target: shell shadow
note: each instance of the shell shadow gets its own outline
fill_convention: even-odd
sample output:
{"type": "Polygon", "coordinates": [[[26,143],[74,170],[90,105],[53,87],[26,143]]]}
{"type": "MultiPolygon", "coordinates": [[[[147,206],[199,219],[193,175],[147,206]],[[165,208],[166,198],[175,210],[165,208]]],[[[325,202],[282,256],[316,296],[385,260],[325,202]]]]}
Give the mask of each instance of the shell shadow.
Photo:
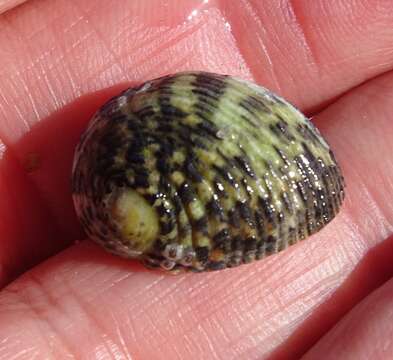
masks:
{"type": "Polygon", "coordinates": [[[88,122],[98,108],[108,100],[133,84],[121,84],[82,96],[34,125],[21,139],[6,149],[0,158],[0,170],[7,183],[2,190],[2,202],[6,216],[2,228],[2,240],[6,243],[13,244],[12,254],[2,268],[4,280],[0,280],[1,285],[5,285],[30,268],[67,247],[75,241],[84,237],[83,232],[76,217],[73,206],[71,194],[71,172],[74,150],[77,143],[88,122]]]}

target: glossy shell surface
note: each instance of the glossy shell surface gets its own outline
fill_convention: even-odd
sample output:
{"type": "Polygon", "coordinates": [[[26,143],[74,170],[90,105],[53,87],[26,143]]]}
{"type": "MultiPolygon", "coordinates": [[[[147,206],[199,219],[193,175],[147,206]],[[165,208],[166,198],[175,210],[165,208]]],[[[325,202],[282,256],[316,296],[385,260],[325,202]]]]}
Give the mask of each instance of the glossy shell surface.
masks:
{"type": "Polygon", "coordinates": [[[173,270],[217,270],[251,262],[282,250],[316,232],[333,219],[339,209],[344,197],[343,177],[328,145],[313,124],[289,103],[263,87],[228,76],[202,72],[186,72],[159,78],[127,90],[104,105],[92,119],[76,150],[73,173],[73,197],[77,213],[85,230],[90,237],[111,252],[124,257],[141,259],[147,266],[173,270]]]}

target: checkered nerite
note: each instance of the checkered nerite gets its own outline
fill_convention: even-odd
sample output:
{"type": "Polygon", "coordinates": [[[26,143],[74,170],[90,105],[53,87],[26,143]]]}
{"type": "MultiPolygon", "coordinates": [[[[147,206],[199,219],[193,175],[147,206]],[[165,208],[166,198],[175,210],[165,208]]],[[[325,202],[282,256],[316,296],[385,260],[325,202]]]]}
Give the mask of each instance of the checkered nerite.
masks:
{"type": "Polygon", "coordinates": [[[77,213],[84,228],[88,235],[111,252],[124,257],[141,259],[148,267],[160,267],[170,271],[183,270],[201,271],[221,269],[251,262],[282,250],[316,232],[333,219],[339,209],[344,197],[344,184],[341,172],[327,144],[312,123],[290,104],[263,87],[228,76],[202,72],[184,72],[149,81],[138,87],[127,90],[104,105],[92,119],[76,150],[73,173],[73,197],[77,213]]]}

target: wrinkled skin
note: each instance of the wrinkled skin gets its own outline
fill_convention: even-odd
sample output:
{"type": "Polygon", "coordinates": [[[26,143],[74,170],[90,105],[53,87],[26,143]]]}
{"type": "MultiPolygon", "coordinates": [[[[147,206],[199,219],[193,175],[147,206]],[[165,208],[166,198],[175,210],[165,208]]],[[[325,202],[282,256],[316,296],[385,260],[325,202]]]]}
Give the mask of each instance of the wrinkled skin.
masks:
{"type": "MultiPolygon", "coordinates": [[[[202,0],[149,0],[105,1],[33,0],[0,15],[0,280],[0,359],[168,359],[298,359],[389,359],[393,351],[393,181],[393,120],[393,4],[390,0],[304,1],[212,0],[201,6],[202,0]],[[198,69],[231,74],[256,81],[285,97],[310,116],[330,143],[343,170],[347,182],[346,198],[342,211],[330,225],[310,239],[264,261],[222,272],[171,276],[144,270],[140,265],[114,257],[83,238],[83,234],[73,212],[69,183],[73,149],[89,118],[101,103],[129,85],[171,72],[198,69]]],[[[0,12],[21,1],[0,0],[0,12]]]]}

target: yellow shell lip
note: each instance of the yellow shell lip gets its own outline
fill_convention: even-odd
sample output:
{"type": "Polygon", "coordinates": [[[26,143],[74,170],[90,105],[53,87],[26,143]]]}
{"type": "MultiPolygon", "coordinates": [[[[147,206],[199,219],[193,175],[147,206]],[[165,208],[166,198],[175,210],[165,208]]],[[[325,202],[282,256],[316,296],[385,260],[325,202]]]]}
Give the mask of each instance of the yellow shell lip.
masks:
{"type": "Polygon", "coordinates": [[[305,116],[285,100],[265,88],[231,76],[195,71],[188,71],[155,79],[125,91],[102,106],[91,121],[76,150],[73,168],[73,197],[78,216],[86,232],[97,242],[114,254],[143,261],[147,266],[171,271],[188,270],[195,272],[217,270],[248,263],[278,252],[320,230],[333,219],[338,212],[344,199],[344,180],[339,167],[328,145],[319,132],[305,116]]]}
{"type": "Polygon", "coordinates": [[[151,206],[139,193],[132,189],[123,189],[118,193],[116,193],[115,198],[111,201],[112,205],[111,211],[113,220],[116,225],[124,243],[128,244],[129,248],[139,254],[150,250],[159,234],[159,225],[157,213],[155,211],[151,206]]]}

